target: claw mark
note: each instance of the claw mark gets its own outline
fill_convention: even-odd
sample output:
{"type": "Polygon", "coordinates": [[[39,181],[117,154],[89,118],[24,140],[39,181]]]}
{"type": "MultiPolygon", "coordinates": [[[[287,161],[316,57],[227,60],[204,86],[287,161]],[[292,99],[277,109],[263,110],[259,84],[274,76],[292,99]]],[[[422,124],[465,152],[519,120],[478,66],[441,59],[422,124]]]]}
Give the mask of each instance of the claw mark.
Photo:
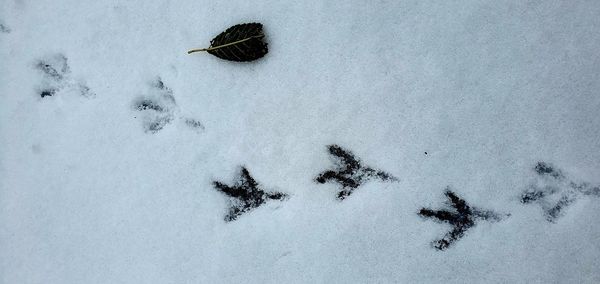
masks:
{"type": "Polygon", "coordinates": [[[494,222],[503,219],[500,215],[492,211],[478,209],[470,207],[467,203],[448,188],[447,187],[445,194],[450,202],[452,207],[454,207],[454,212],[446,210],[434,210],[423,208],[420,210],[418,214],[424,217],[436,219],[442,222],[448,223],[453,226],[453,229],[442,238],[433,242],[434,247],[439,250],[445,250],[456,241],[464,236],[465,232],[476,224],[477,219],[485,220],[494,222]]]}
{"type": "Polygon", "coordinates": [[[224,193],[232,198],[232,203],[229,212],[224,219],[228,222],[235,220],[242,214],[260,206],[268,200],[284,200],[288,198],[288,195],[280,192],[267,192],[263,191],[257,182],[252,177],[246,168],[242,166],[240,178],[233,186],[226,185],[218,181],[214,181],[213,184],[216,189],[224,193]]]}
{"type": "Polygon", "coordinates": [[[378,179],[384,181],[397,181],[397,178],[383,171],[371,168],[371,167],[363,165],[353,154],[337,145],[329,145],[328,149],[331,155],[335,157],[337,161],[337,168],[334,170],[330,170],[323,172],[317,176],[316,181],[317,182],[322,184],[333,180],[342,186],[342,191],[339,192],[337,198],[342,200],[351,195],[354,190],[367,181],[373,179],[378,179]]]}
{"type": "Polygon", "coordinates": [[[538,176],[538,182],[531,185],[521,196],[521,203],[525,204],[536,203],[540,204],[544,213],[546,220],[550,222],[555,223],[558,218],[564,215],[564,210],[578,199],[578,196],[582,194],[586,196],[595,196],[600,197],[600,186],[594,187],[587,183],[578,183],[568,180],[562,171],[545,162],[538,162],[534,169],[538,176]]]}

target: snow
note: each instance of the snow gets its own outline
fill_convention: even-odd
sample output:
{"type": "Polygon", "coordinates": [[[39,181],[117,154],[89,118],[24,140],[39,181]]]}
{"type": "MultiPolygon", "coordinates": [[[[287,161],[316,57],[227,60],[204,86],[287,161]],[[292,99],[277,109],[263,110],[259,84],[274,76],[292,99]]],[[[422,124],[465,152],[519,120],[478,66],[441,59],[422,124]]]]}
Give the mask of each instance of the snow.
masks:
{"type": "MultiPolygon", "coordinates": [[[[534,184],[553,182],[533,171],[538,162],[550,163],[576,184],[600,185],[600,52],[600,2],[594,1],[399,1],[155,1],[0,0],[0,221],[0,283],[303,283],[435,282],[600,283],[600,196],[580,193],[553,223],[547,220],[539,203],[524,204],[519,198],[534,184]],[[246,64],[228,62],[204,53],[186,55],[187,49],[207,46],[213,37],[233,24],[255,21],[263,23],[270,51],[263,59],[246,64]],[[444,252],[431,245],[452,227],[418,215],[420,208],[446,209],[444,191],[448,186],[472,206],[511,215],[497,222],[479,222],[444,252]],[[342,201],[336,199],[339,184],[314,182],[318,174],[335,166],[326,146],[341,145],[369,165],[399,178],[396,182],[369,180],[342,201]],[[230,222],[223,221],[230,204],[227,196],[213,188],[213,180],[232,184],[243,165],[264,189],[289,194],[289,200],[268,202],[230,222]],[[38,67],[41,61],[61,70],[63,56],[69,71],[55,78],[38,67]],[[139,107],[146,98],[161,108],[139,107]],[[41,97],[42,90],[55,89],[54,95],[41,97]]],[[[553,184],[561,194],[574,191],[566,180],[553,184]]]]}

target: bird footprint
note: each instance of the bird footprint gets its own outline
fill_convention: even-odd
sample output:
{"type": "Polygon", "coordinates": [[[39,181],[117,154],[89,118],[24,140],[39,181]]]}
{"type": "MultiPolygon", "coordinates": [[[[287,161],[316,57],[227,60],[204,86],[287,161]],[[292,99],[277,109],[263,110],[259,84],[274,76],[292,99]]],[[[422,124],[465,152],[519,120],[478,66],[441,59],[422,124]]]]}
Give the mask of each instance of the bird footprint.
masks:
{"type": "Polygon", "coordinates": [[[84,97],[94,97],[95,93],[92,92],[89,87],[82,82],[74,80],[71,76],[71,71],[69,66],[67,57],[65,55],[58,53],[36,61],[35,68],[43,74],[43,76],[39,94],[41,98],[53,96],[62,90],[73,91],[84,97]]]}
{"type": "Polygon", "coordinates": [[[395,177],[390,174],[380,170],[374,169],[368,166],[362,164],[360,160],[355,157],[351,152],[337,145],[329,145],[328,149],[330,153],[336,161],[336,169],[332,170],[328,170],[323,172],[317,176],[316,181],[317,182],[322,184],[331,181],[339,183],[342,187],[342,191],[339,192],[337,198],[342,200],[351,195],[354,190],[369,180],[376,179],[383,181],[398,181],[395,177]]]}
{"type": "MultiPolygon", "coordinates": [[[[141,118],[143,121],[143,127],[146,133],[156,133],[175,120],[176,114],[179,110],[172,89],[167,86],[160,77],[157,77],[150,85],[145,95],[141,96],[134,100],[133,105],[133,110],[141,112],[141,118]]],[[[182,118],[185,124],[188,128],[200,131],[204,130],[204,126],[200,121],[190,118],[182,118]]]]}
{"type": "Polygon", "coordinates": [[[288,198],[288,195],[280,192],[265,192],[250,174],[248,170],[244,167],[242,167],[240,176],[237,182],[233,186],[227,185],[218,181],[214,181],[213,184],[216,189],[231,197],[231,206],[228,213],[225,218],[227,222],[235,220],[242,214],[262,205],[268,200],[284,200],[288,198]]]}
{"type": "Polygon", "coordinates": [[[447,188],[445,194],[454,210],[434,210],[423,208],[417,213],[423,217],[436,219],[441,222],[449,223],[453,228],[443,238],[433,242],[434,247],[439,250],[444,250],[458,240],[463,237],[466,231],[473,227],[478,219],[490,221],[500,221],[502,216],[492,211],[475,208],[468,205],[465,200],[458,197],[454,192],[447,188]]]}
{"type": "Polygon", "coordinates": [[[580,183],[573,181],[566,177],[562,170],[556,168],[551,164],[543,162],[538,162],[534,168],[537,178],[535,182],[530,185],[521,195],[520,199],[521,203],[526,204],[536,203],[541,206],[547,221],[555,223],[557,219],[564,215],[564,210],[576,201],[581,195],[586,196],[593,196],[600,197],[600,186],[592,186],[587,182],[580,183]]]}

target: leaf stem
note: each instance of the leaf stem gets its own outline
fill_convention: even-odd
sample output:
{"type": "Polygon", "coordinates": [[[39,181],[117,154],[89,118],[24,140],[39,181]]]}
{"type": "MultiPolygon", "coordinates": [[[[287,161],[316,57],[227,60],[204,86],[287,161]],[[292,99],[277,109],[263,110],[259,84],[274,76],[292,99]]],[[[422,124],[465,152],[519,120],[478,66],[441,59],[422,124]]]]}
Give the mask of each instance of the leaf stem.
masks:
{"type": "Polygon", "coordinates": [[[258,35],[252,36],[244,39],[229,43],[217,46],[206,48],[196,49],[192,49],[187,52],[189,54],[197,52],[208,51],[209,51],[237,44],[243,42],[247,41],[254,38],[260,38],[264,37],[264,34],[260,34],[258,35]]]}

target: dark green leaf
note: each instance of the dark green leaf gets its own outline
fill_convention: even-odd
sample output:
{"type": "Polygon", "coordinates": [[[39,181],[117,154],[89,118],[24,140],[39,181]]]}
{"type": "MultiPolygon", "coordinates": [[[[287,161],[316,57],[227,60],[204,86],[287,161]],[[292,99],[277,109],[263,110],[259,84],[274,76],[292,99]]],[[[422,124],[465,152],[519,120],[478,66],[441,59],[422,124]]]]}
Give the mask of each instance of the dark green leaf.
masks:
{"type": "Polygon", "coordinates": [[[268,52],[267,44],[264,40],[264,34],[262,28],[262,24],[258,23],[246,23],[232,26],[225,31],[218,35],[212,40],[209,48],[199,49],[195,49],[188,51],[188,54],[201,51],[206,51],[213,55],[226,60],[242,62],[252,61],[262,57],[268,52]]]}

